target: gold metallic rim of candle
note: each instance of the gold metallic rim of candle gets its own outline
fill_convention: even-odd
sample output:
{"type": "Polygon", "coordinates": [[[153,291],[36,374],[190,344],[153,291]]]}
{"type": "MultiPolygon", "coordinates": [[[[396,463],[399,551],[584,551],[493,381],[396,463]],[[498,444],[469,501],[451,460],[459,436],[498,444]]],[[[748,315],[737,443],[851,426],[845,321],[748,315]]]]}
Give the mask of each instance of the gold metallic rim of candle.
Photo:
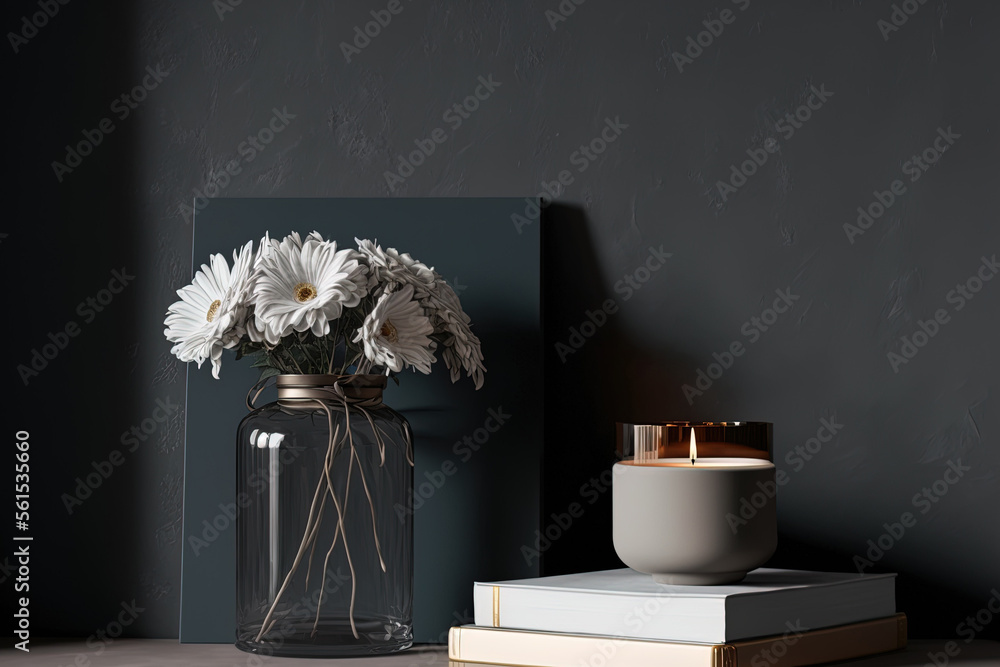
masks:
{"type": "Polygon", "coordinates": [[[631,459],[618,461],[617,464],[640,468],[645,467],[674,468],[698,470],[737,468],[763,468],[769,466],[774,467],[774,463],[767,459],[746,457],[707,457],[696,460],[700,464],[718,464],[700,467],[685,462],[685,459],[677,459],[676,461],[666,462],[662,459],[655,459],[637,462],[631,459]],[[736,460],[744,460],[751,463],[730,463],[736,460]]]}
{"type": "Polygon", "coordinates": [[[772,422],[754,421],[720,421],[716,422],[708,421],[699,421],[672,420],[668,421],[621,422],[616,422],[620,426],[630,427],[639,426],[730,426],[736,427],[751,426],[770,426],[772,422]]]}

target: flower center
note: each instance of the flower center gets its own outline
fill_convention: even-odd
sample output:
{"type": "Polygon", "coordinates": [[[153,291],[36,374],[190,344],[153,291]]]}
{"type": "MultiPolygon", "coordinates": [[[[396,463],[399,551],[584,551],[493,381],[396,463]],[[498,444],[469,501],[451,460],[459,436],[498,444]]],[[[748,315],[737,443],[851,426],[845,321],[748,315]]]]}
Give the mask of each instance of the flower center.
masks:
{"type": "Polygon", "coordinates": [[[397,331],[390,321],[386,320],[383,324],[380,330],[380,335],[390,343],[394,343],[398,342],[398,336],[397,331]]]}
{"type": "Polygon", "coordinates": [[[316,287],[310,283],[300,282],[294,288],[294,298],[300,303],[304,303],[313,299],[317,296],[318,293],[316,287]]]}
{"type": "Polygon", "coordinates": [[[211,303],[209,310],[208,310],[206,318],[207,322],[212,322],[216,316],[217,313],[221,305],[221,301],[217,299],[211,303]]]}

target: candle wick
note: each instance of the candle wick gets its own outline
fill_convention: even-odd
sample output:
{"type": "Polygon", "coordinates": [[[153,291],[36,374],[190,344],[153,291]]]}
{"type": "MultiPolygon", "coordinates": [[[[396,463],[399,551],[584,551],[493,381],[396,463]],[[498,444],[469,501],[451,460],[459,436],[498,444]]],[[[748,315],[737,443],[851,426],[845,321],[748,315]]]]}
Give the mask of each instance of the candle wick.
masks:
{"type": "Polygon", "coordinates": [[[695,463],[695,459],[693,458],[691,458],[691,464],[694,465],[695,463]]]}

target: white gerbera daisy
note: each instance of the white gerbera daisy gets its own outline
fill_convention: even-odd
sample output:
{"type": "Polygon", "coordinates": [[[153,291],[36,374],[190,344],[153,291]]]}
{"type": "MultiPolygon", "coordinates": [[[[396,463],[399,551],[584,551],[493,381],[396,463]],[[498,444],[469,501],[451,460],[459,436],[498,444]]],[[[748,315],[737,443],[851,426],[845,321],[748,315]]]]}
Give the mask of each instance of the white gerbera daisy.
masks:
{"type": "Polygon", "coordinates": [[[433,353],[434,343],[429,337],[434,330],[429,318],[425,315],[418,301],[414,300],[414,289],[412,285],[405,285],[397,291],[383,294],[354,337],[353,342],[363,342],[365,356],[373,365],[386,367],[387,371],[398,372],[408,365],[425,374],[431,373],[431,366],[436,360],[433,353]]]}
{"type": "Polygon", "coordinates": [[[473,380],[477,390],[483,386],[485,369],[480,341],[471,329],[471,319],[462,308],[459,297],[452,287],[438,274],[434,272],[435,279],[431,292],[422,302],[430,315],[435,332],[443,334],[441,356],[450,373],[452,382],[457,382],[463,369],[473,380]]]}
{"type": "Polygon", "coordinates": [[[168,307],[164,334],[168,341],[176,343],[170,351],[182,361],[195,361],[199,368],[206,359],[211,359],[214,378],[219,379],[222,350],[235,347],[245,331],[248,294],[253,259],[252,242],[248,242],[238,253],[234,251],[234,264],[231,271],[224,255],[218,254],[210,256],[210,265],[204,265],[196,273],[192,284],[179,289],[177,293],[181,300],[168,307]]]}
{"type": "Polygon", "coordinates": [[[370,291],[374,290],[376,285],[382,285],[387,292],[400,285],[412,285],[415,289],[415,294],[418,299],[426,297],[430,292],[435,280],[435,273],[433,269],[414,259],[407,253],[400,253],[394,248],[383,249],[374,242],[355,238],[359,251],[369,266],[369,283],[370,291]]]}
{"type": "Polygon", "coordinates": [[[283,337],[295,332],[311,331],[318,338],[330,333],[329,321],[340,317],[343,309],[357,306],[367,293],[366,267],[358,262],[358,253],[349,249],[338,251],[335,242],[321,241],[311,236],[299,245],[296,234],[275,245],[272,241],[270,249],[262,253],[252,296],[256,329],[270,345],[277,345],[283,337]]]}
{"type": "MultiPolygon", "coordinates": [[[[282,241],[291,243],[300,248],[302,247],[304,242],[313,241],[324,242],[322,235],[317,231],[314,230],[306,237],[305,241],[301,240],[299,233],[295,231],[292,232],[282,241]]],[[[271,242],[275,246],[279,245],[276,240],[271,242]]]]}

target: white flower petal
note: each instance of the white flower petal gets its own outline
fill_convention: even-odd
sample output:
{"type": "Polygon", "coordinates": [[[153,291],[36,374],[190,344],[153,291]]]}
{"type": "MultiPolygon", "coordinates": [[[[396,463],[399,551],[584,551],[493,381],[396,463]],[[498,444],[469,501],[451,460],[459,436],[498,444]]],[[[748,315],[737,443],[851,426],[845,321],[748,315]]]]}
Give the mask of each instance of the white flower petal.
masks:
{"type": "Polygon", "coordinates": [[[207,360],[211,360],[214,378],[218,378],[221,367],[222,350],[236,345],[245,326],[247,286],[250,280],[253,255],[251,242],[235,252],[232,271],[222,254],[210,256],[210,262],[196,272],[191,284],[176,291],[180,299],[168,308],[164,334],[168,341],[176,343],[170,350],[182,361],[195,361],[199,368],[207,360]]]}
{"type": "Polygon", "coordinates": [[[431,371],[431,366],[436,360],[433,352],[435,344],[428,336],[433,333],[433,326],[418,302],[414,298],[414,289],[412,285],[405,285],[397,291],[383,294],[354,337],[354,342],[361,342],[367,359],[377,366],[382,366],[393,372],[399,372],[408,365],[428,375],[431,371]]]}
{"type": "Polygon", "coordinates": [[[315,231],[303,243],[297,234],[292,234],[260,257],[251,299],[254,306],[255,327],[271,345],[277,345],[283,337],[295,332],[311,331],[315,336],[326,336],[330,330],[329,321],[340,317],[344,307],[356,307],[367,293],[366,267],[359,263],[357,253],[352,250],[337,251],[336,243],[324,241],[315,231]]]}

